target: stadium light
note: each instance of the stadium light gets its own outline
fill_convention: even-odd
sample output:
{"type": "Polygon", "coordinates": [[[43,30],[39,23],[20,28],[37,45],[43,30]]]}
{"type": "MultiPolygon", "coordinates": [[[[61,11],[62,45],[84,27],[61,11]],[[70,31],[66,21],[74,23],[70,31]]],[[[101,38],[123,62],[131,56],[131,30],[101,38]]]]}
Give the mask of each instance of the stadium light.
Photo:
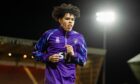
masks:
{"type": "Polygon", "coordinates": [[[8,53],[8,56],[12,56],[12,53],[8,53]]]}
{"type": "Polygon", "coordinates": [[[103,11],[101,12],[97,12],[96,15],[97,16],[96,19],[98,22],[102,22],[104,24],[109,24],[115,21],[116,17],[115,12],[111,11],[103,11]]]}
{"type": "MultiPolygon", "coordinates": [[[[96,14],[96,18],[97,22],[98,22],[102,23],[104,32],[102,33],[104,33],[103,36],[103,47],[106,51],[107,49],[106,47],[107,43],[106,45],[107,32],[107,28],[109,28],[108,25],[110,25],[114,23],[116,19],[116,17],[115,12],[111,11],[103,11],[101,12],[97,12],[96,14]]],[[[103,84],[106,84],[106,54],[104,58],[103,71],[103,84]]]]}
{"type": "Polygon", "coordinates": [[[26,59],[27,57],[26,53],[25,55],[24,53],[23,58],[26,59]]]}

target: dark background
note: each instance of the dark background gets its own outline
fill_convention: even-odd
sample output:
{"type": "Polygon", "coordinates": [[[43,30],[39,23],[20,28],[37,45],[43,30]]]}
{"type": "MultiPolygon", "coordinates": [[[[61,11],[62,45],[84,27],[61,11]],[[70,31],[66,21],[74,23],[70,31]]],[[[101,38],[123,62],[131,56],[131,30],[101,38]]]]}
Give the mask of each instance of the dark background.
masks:
{"type": "Polygon", "coordinates": [[[56,25],[55,21],[52,19],[51,14],[52,11],[54,6],[60,5],[62,3],[71,3],[78,6],[81,10],[81,18],[77,19],[76,22],[75,27],[74,29],[78,31],[84,35],[87,43],[88,47],[101,48],[103,48],[103,28],[106,27],[107,29],[107,33],[106,44],[107,48],[106,63],[106,79],[107,84],[137,84],[137,81],[127,62],[129,59],[135,56],[139,53],[140,53],[140,19],[140,0],[8,0],[10,1],[5,0],[1,2],[1,16],[0,35],[3,36],[15,37],[29,39],[38,40],[42,33],[56,25]],[[99,24],[96,20],[96,12],[107,8],[111,9],[116,12],[117,18],[115,22],[111,26],[99,24]]]}

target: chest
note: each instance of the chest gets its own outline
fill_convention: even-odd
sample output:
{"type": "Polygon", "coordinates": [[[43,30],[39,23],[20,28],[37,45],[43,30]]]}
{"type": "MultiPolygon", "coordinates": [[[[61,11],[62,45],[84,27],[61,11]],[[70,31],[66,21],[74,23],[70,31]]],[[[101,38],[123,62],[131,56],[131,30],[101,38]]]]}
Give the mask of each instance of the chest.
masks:
{"type": "Polygon", "coordinates": [[[50,44],[48,45],[55,46],[64,46],[68,44],[74,46],[78,44],[80,40],[79,40],[78,36],[71,36],[73,35],[69,36],[57,35],[53,36],[51,36],[48,42],[50,44]]]}

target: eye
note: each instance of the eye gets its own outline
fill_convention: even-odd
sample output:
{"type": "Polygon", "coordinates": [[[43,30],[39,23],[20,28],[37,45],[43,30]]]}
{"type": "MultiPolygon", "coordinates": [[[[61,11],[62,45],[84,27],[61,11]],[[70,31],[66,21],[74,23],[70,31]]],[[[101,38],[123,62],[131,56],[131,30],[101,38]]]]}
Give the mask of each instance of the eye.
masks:
{"type": "Polygon", "coordinates": [[[70,20],[70,18],[65,18],[65,20],[70,20]]]}
{"type": "Polygon", "coordinates": [[[63,19],[68,20],[75,21],[75,18],[69,18],[67,17],[63,19]]]}
{"type": "Polygon", "coordinates": [[[71,18],[72,21],[75,21],[75,18],[71,18]]]}

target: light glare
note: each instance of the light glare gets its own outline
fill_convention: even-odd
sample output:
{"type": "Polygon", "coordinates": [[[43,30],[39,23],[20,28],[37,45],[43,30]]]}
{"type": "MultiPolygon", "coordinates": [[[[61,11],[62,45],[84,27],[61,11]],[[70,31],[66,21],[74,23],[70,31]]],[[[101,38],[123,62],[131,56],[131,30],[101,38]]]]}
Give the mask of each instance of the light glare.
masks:
{"type": "Polygon", "coordinates": [[[12,53],[8,53],[8,56],[12,56],[12,53]]]}
{"type": "Polygon", "coordinates": [[[26,53],[25,55],[24,53],[23,58],[26,59],[27,57],[26,53]]]}
{"type": "Polygon", "coordinates": [[[115,13],[111,11],[107,11],[105,12],[97,12],[96,15],[96,20],[103,23],[110,23],[114,22],[116,17],[115,18],[115,13]]]}

